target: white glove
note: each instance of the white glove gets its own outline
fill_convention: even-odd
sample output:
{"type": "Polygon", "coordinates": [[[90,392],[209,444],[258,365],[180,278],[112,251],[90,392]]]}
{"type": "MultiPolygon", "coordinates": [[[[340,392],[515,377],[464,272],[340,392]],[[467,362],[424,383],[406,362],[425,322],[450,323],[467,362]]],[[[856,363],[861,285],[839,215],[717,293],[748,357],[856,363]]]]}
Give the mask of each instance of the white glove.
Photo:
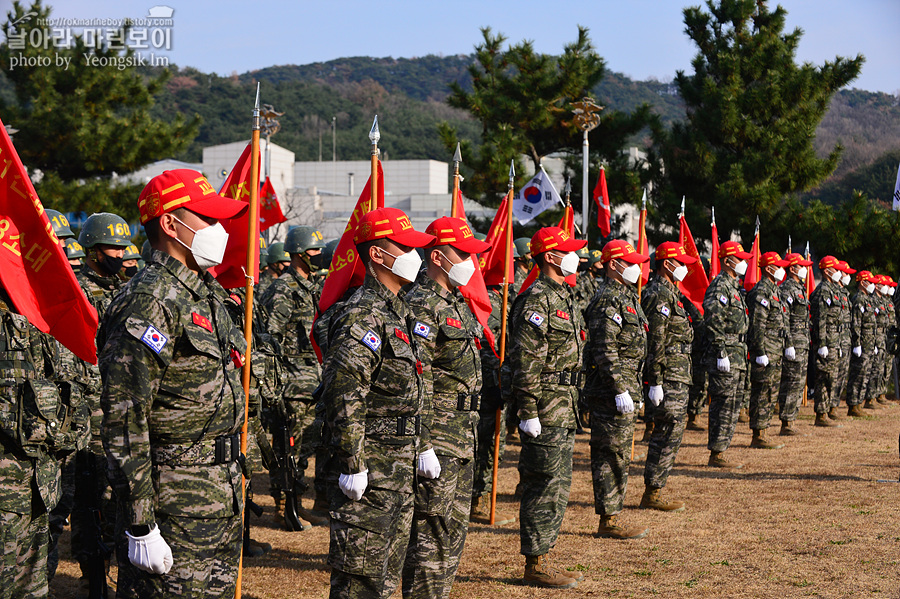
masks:
{"type": "MultiPolygon", "coordinates": [[[[860,357],[862,353],[862,349],[861,346],[857,346],[852,349],[852,351],[854,356],[859,357],[860,357]]],[[[876,350],[877,352],[877,347],[876,350]]]]}
{"type": "Polygon", "coordinates": [[[625,414],[633,412],[635,408],[634,403],[628,391],[615,396],[615,400],[617,409],[620,413],[625,414]]]}
{"type": "Polygon", "coordinates": [[[161,535],[158,527],[155,523],[150,533],[144,536],[135,537],[126,531],[128,539],[128,554],[129,560],[134,566],[143,571],[155,574],[167,574],[174,563],[171,549],[161,535]]]}
{"type": "Polygon", "coordinates": [[[657,385],[655,386],[650,386],[648,392],[648,399],[652,402],[654,406],[658,406],[664,398],[664,393],[663,389],[661,385],[657,385]]]}
{"type": "Polygon", "coordinates": [[[842,348],[839,348],[839,357],[842,358],[843,356],[843,352],[842,348]]]}
{"type": "Polygon", "coordinates": [[[367,487],[367,479],[368,469],[358,473],[349,475],[341,473],[339,476],[339,486],[342,492],[350,499],[356,501],[360,500],[364,493],[367,487]]]}
{"type": "Polygon", "coordinates": [[[434,449],[429,449],[418,455],[418,459],[417,472],[419,476],[430,479],[436,479],[440,476],[441,470],[441,466],[435,453],[434,449]]]}
{"type": "Polygon", "coordinates": [[[817,351],[818,355],[824,359],[827,359],[829,352],[828,347],[826,346],[822,346],[817,351]]]}
{"type": "Polygon", "coordinates": [[[767,367],[769,363],[769,359],[768,358],[766,354],[758,356],[755,359],[756,364],[763,367],[767,367]]]}
{"type": "Polygon", "coordinates": [[[879,351],[877,347],[876,345],[874,348],[874,355],[876,355],[880,352],[879,351]]]}
{"type": "Polygon", "coordinates": [[[724,372],[726,373],[730,372],[730,361],[728,357],[727,357],[717,359],[717,368],[720,372],[724,372]]]}
{"type": "Polygon", "coordinates": [[[784,350],[784,355],[787,359],[792,361],[796,360],[796,352],[794,347],[790,346],[784,350]]]}
{"type": "Polygon", "coordinates": [[[519,427],[522,432],[532,438],[539,436],[542,430],[540,421],[537,417],[535,418],[527,419],[519,423],[519,427]]]}

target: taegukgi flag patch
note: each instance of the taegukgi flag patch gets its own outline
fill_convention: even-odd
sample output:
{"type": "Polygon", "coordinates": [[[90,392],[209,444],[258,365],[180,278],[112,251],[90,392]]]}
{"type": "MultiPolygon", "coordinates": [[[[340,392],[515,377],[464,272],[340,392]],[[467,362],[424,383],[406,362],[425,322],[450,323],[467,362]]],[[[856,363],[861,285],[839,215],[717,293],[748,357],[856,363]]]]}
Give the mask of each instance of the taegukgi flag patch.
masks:
{"type": "Polygon", "coordinates": [[[660,307],[660,311],[664,316],[668,316],[670,315],[670,311],[668,307],[669,306],[663,305],[660,307]]]}
{"type": "Polygon", "coordinates": [[[379,349],[382,342],[381,341],[377,334],[370,330],[369,330],[361,339],[364,344],[374,351],[376,351],[379,349]]]}
{"type": "Polygon", "coordinates": [[[534,311],[529,318],[529,322],[539,327],[543,324],[545,318],[534,311]]]}
{"type": "Polygon", "coordinates": [[[156,353],[159,354],[168,341],[168,338],[157,329],[151,325],[149,325],[142,336],[141,341],[145,343],[148,347],[156,353]]]}
{"type": "Polygon", "coordinates": [[[413,332],[420,337],[427,338],[430,333],[430,327],[420,322],[416,322],[413,332]]]}

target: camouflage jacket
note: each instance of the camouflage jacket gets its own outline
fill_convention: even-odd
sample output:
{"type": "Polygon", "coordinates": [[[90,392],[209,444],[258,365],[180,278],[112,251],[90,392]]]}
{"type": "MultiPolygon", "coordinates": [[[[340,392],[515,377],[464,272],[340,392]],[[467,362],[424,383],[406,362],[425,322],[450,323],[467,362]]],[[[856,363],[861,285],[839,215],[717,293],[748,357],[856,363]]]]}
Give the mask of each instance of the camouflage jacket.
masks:
{"type": "Polygon", "coordinates": [[[693,336],[691,352],[692,360],[692,367],[696,367],[702,364],[703,356],[706,349],[705,328],[704,316],[696,306],[682,294],[680,299],[687,312],[689,320],[692,326],[693,336]]]}
{"type": "Polygon", "coordinates": [[[363,284],[346,303],[342,312],[332,320],[333,333],[324,365],[323,379],[326,422],[331,435],[330,444],[338,469],[347,475],[369,470],[369,486],[407,493],[413,493],[416,453],[432,447],[425,426],[416,433],[416,423],[426,414],[424,366],[419,357],[419,336],[414,334],[415,316],[405,301],[392,293],[377,279],[367,274],[363,284]]]}
{"type": "Polygon", "coordinates": [[[267,316],[267,331],[280,346],[282,354],[281,359],[283,368],[281,393],[285,399],[312,402],[312,395],[319,383],[320,377],[320,368],[310,338],[317,307],[314,283],[300,276],[294,268],[289,268],[268,288],[264,302],[264,310],[267,316]]]}
{"type": "Polygon", "coordinates": [[[662,385],[670,381],[690,385],[692,381],[692,367],[691,356],[693,337],[693,331],[690,318],[680,292],[671,282],[657,275],[642,292],[641,306],[650,326],[647,335],[647,354],[644,376],[650,386],[662,385]]]}
{"type": "Polygon", "coordinates": [[[840,284],[838,287],[838,295],[840,300],[839,327],[839,332],[841,343],[841,347],[844,348],[845,353],[850,346],[851,338],[850,340],[851,311],[850,298],[847,289],[840,284]]]}
{"type": "Polygon", "coordinates": [[[124,510],[119,515],[126,527],[153,523],[157,512],[185,517],[224,518],[240,513],[242,508],[241,467],[234,457],[234,444],[244,420],[244,397],[241,381],[241,364],[246,345],[241,331],[235,327],[226,307],[227,293],[207,271],[199,277],[178,260],[158,250],[153,250],[150,264],[129,281],[124,292],[111,303],[98,335],[100,369],[104,380],[101,395],[103,414],[102,438],[109,464],[109,477],[124,510]],[[221,448],[224,459],[217,458],[221,448]]]}
{"type": "Polygon", "coordinates": [[[77,274],[76,278],[89,301],[97,311],[99,320],[102,320],[107,309],[112,300],[124,284],[117,276],[107,277],[97,274],[86,262],[77,274]]]}
{"type": "Polygon", "coordinates": [[[262,299],[263,295],[271,284],[278,278],[268,267],[259,276],[259,280],[255,292],[259,294],[259,298],[262,299]]]}
{"type": "Polygon", "coordinates": [[[595,290],[590,273],[584,271],[577,273],[576,284],[573,290],[574,298],[578,309],[583,316],[594,294],[595,290]]]}
{"type": "Polygon", "coordinates": [[[893,305],[889,297],[883,296],[877,290],[873,296],[877,296],[878,300],[875,311],[876,325],[874,344],[881,350],[885,349],[888,330],[894,322],[893,305]]]}
{"type": "Polygon", "coordinates": [[[480,358],[482,329],[459,292],[446,290],[422,272],[412,288],[405,296],[417,319],[412,333],[420,338],[421,360],[431,366],[425,370],[426,404],[430,403],[431,413],[424,419],[436,454],[462,459],[474,459],[474,445],[482,380],[482,367],[480,358]]]}
{"type": "Polygon", "coordinates": [[[804,283],[789,277],[780,287],[782,300],[787,303],[788,313],[788,326],[785,344],[788,348],[793,346],[797,352],[808,351],[810,339],[810,326],[809,303],[806,297],[806,291],[804,283]]]}
{"type": "Polygon", "coordinates": [[[332,326],[333,322],[340,314],[348,301],[359,287],[350,287],[339,300],[335,302],[323,313],[318,316],[313,326],[313,335],[318,346],[323,356],[327,354],[333,332],[332,326]]]}
{"type": "Polygon", "coordinates": [[[585,352],[585,361],[587,368],[587,380],[584,391],[587,398],[611,399],[617,395],[628,392],[636,402],[640,401],[642,390],[641,380],[644,361],[647,355],[647,337],[649,324],[640,304],[635,286],[609,280],[601,291],[592,301],[587,311],[589,339],[585,352]]]}
{"type": "Polygon", "coordinates": [[[748,350],[751,362],[758,356],[766,355],[770,362],[776,362],[781,359],[785,345],[785,338],[789,323],[789,319],[786,302],[782,301],[778,286],[764,275],[747,295],[747,302],[749,313],[748,338],[748,350]]]}
{"type": "Polygon", "coordinates": [[[879,298],[859,290],[851,299],[851,347],[861,347],[863,352],[871,353],[876,345],[876,339],[878,332],[877,311],[883,307],[879,305],[879,298]]]}
{"type": "Polygon", "coordinates": [[[519,418],[523,420],[539,417],[543,426],[575,429],[575,409],[578,392],[576,385],[577,374],[581,369],[581,358],[586,336],[583,319],[573,300],[570,287],[565,283],[556,283],[542,273],[528,289],[517,297],[511,317],[510,345],[508,355],[512,372],[512,391],[517,403],[519,418]],[[564,376],[567,382],[561,383],[564,376]]]}
{"type": "Polygon", "coordinates": [[[705,362],[709,368],[715,367],[717,359],[728,357],[731,370],[745,370],[747,366],[747,353],[746,336],[748,328],[748,310],[740,290],[740,280],[732,277],[727,272],[723,272],[713,279],[706,292],[703,303],[707,345],[705,362]]]}
{"type": "Polygon", "coordinates": [[[810,296],[810,307],[811,321],[810,336],[811,344],[817,348],[825,346],[836,350],[841,345],[841,318],[840,297],[835,283],[824,277],[810,296]]]}

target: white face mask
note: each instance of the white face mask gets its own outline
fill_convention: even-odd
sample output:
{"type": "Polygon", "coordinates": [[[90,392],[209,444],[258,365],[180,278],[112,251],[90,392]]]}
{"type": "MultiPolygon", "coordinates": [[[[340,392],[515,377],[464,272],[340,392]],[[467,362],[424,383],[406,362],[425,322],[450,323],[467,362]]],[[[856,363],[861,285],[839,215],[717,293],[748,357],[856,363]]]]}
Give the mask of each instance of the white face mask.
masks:
{"type": "Polygon", "coordinates": [[[841,280],[842,285],[846,286],[850,284],[851,279],[850,275],[845,273],[842,277],[841,280]]]}
{"type": "Polygon", "coordinates": [[[388,269],[406,282],[411,282],[415,280],[421,267],[422,261],[415,249],[410,250],[410,251],[399,256],[395,256],[384,250],[382,250],[384,253],[395,258],[393,265],[388,269]]]}
{"type": "Polygon", "coordinates": [[[868,294],[872,294],[875,290],[875,284],[873,283],[868,283],[865,289],[868,294]]]}
{"type": "Polygon", "coordinates": [[[808,268],[804,266],[799,268],[797,275],[801,280],[805,280],[807,276],[808,272],[808,268]]]}
{"type": "Polygon", "coordinates": [[[680,263],[672,272],[673,277],[678,283],[684,280],[688,273],[688,267],[680,263]]]}
{"type": "Polygon", "coordinates": [[[830,276],[833,282],[837,283],[837,282],[841,281],[842,275],[843,274],[839,271],[834,271],[830,276]]]}
{"type": "Polygon", "coordinates": [[[887,295],[889,295],[890,291],[888,290],[892,289],[890,287],[886,285],[882,285],[881,288],[881,290],[882,294],[887,295]]]}
{"type": "MultiPolygon", "coordinates": [[[[569,276],[577,272],[580,260],[579,256],[574,252],[569,252],[563,256],[559,263],[559,267],[564,277],[565,276],[569,276]]],[[[558,258],[558,254],[555,254],[558,258]]]]}
{"type": "Polygon", "coordinates": [[[888,294],[889,296],[893,296],[894,295],[895,287],[889,287],[888,294]]]}
{"type": "Polygon", "coordinates": [[[475,264],[471,258],[465,260],[459,263],[452,263],[446,255],[441,252],[445,259],[452,264],[449,271],[445,270],[441,267],[448,276],[450,283],[456,287],[461,287],[467,285],[474,274],[476,270],[475,264]]]}
{"type": "Polygon", "coordinates": [[[639,264],[631,264],[622,271],[622,276],[625,281],[631,284],[636,284],[641,275],[641,268],[639,264]]]}
{"type": "Polygon", "coordinates": [[[776,270],[773,274],[773,276],[776,282],[781,282],[785,277],[786,273],[784,269],[785,268],[780,267],[776,269],[776,270]]]}
{"type": "Polygon", "coordinates": [[[748,266],[746,261],[742,260],[735,265],[734,269],[735,273],[739,276],[745,276],[748,266]]]}
{"type": "Polygon", "coordinates": [[[214,225],[198,230],[194,230],[178,218],[173,216],[176,221],[195,234],[190,247],[176,237],[177,241],[191,252],[199,268],[206,270],[220,264],[223,259],[229,236],[222,225],[218,222],[214,225]]]}

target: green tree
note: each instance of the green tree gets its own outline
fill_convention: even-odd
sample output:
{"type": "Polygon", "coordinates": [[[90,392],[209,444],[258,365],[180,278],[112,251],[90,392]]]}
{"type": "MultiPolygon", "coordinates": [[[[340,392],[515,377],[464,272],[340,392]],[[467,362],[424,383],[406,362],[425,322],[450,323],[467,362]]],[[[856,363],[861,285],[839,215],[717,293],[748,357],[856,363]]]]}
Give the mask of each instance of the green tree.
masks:
{"type": "Polygon", "coordinates": [[[783,33],[786,11],[780,6],[770,11],[765,0],[707,0],[708,13],[696,6],[684,9],[685,32],[700,50],[692,62],[693,75],[678,71],[675,82],[687,108],[687,120],[675,123],[669,131],[657,126],[653,133],[656,185],[650,222],[659,227],[672,224],[682,196],[687,196],[689,222],[702,222],[709,218],[709,208],[714,205],[721,235],[737,229],[747,241],[752,234],[755,218],[759,214],[763,241],[768,234],[781,236],[779,224],[788,197],[818,184],[835,169],[842,148],[837,144],[824,159],[817,158],[813,146],[814,133],[836,91],[857,77],[865,58],[860,55],[852,59],[837,57],[821,66],[795,63],[795,53],[803,31],[799,28],[788,34],[783,33]]]}
{"type": "MultiPolygon", "coordinates": [[[[70,48],[56,47],[52,44],[33,44],[32,40],[49,38],[50,30],[41,23],[51,15],[51,8],[38,0],[26,9],[19,1],[14,2],[3,27],[6,39],[0,46],[0,69],[14,86],[15,102],[0,100],[0,110],[6,123],[18,129],[15,139],[16,148],[27,168],[40,170],[45,174],[36,188],[46,205],[65,211],[115,211],[131,219],[137,215],[136,198],[141,186],[114,185],[113,173],[128,173],[158,159],[174,154],[190,143],[199,126],[199,116],[188,120],[178,114],[168,121],[150,116],[155,96],[170,74],[165,70],[149,78],[134,67],[97,66],[86,59],[85,54],[108,64],[134,58],[134,51],[88,47],[81,36],[73,36],[70,48]],[[18,66],[23,60],[44,60],[48,66],[18,66]],[[23,35],[24,47],[10,48],[10,40],[23,35]],[[56,66],[68,58],[68,67],[56,66]]],[[[122,30],[123,40],[128,30],[127,26],[122,30]]]]}

